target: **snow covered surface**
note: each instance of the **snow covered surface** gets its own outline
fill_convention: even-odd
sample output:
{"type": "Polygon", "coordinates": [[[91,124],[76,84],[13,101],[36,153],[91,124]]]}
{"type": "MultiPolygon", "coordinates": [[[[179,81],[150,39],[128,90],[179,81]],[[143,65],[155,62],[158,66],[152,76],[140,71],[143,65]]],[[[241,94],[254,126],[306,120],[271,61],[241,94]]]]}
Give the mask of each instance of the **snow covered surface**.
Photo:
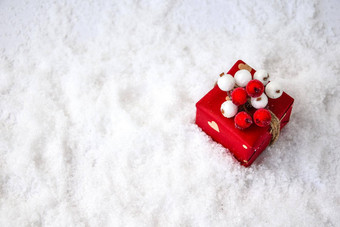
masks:
{"type": "Polygon", "coordinates": [[[38,1],[1,0],[0,8],[0,226],[248,226],[337,226],[340,220],[340,115],[340,90],[339,1],[323,1],[319,0],[295,1],[168,1],[38,1]],[[219,74],[229,69],[237,59],[242,59],[255,68],[265,68],[286,87],[286,92],[296,99],[290,124],[284,129],[277,143],[266,150],[251,168],[241,167],[223,147],[215,143],[194,124],[196,102],[211,89],[219,74]]]}

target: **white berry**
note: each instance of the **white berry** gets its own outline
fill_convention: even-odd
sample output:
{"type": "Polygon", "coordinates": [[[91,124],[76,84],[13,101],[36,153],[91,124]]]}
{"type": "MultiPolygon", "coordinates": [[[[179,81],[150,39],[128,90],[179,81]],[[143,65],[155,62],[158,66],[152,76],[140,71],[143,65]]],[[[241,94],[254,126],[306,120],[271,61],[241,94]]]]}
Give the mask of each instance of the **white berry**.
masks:
{"type": "Polygon", "coordinates": [[[251,98],[251,104],[254,108],[258,109],[265,108],[267,106],[268,102],[268,98],[264,93],[260,96],[261,97],[251,98]]]}
{"type": "Polygon", "coordinates": [[[282,95],[283,91],[280,84],[279,83],[274,81],[275,82],[271,82],[266,85],[265,92],[269,98],[276,99],[280,97],[282,95]]]}
{"type": "Polygon", "coordinates": [[[254,75],[254,79],[256,79],[262,82],[264,86],[268,83],[270,78],[269,79],[269,75],[266,70],[260,69],[262,70],[257,70],[254,75]]]}
{"type": "Polygon", "coordinates": [[[235,85],[235,81],[234,77],[233,77],[229,74],[225,74],[219,78],[217,82],[218,87],[222,90],[225,91],[229,91],[233,89],[235,85]]]}
{"type": "Polygon", "coordinates": [[[234,76],[235,80],[237,85],[241,87],[245,87],[252,78],[251,73],[247,70],[244,69],[237,71],[234,76]]]}
{"type": "Polygon", "coordinates": [[[234,104],[233,104],[231,100],[229,100],[222,103],[221,108],[221,112],[223,116],[227,118],[231,118],[235,116],[238,110],[238,107],[234,104]]]}

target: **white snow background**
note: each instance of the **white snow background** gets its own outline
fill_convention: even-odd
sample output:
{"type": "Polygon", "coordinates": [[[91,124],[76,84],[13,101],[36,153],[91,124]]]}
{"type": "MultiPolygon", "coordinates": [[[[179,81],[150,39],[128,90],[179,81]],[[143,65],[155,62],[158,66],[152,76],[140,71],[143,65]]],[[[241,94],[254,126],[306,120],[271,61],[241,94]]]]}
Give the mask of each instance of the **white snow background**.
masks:
{"type": "Polygon", "coordinates": [[[307,0],[279,1],[161,1],[41,1],[1,0],[0,5],[0,226],[339,226],[340,216],[340,120],[339,111],[340,45],[340,3],[336,1],[307,0]],[[222,146],[214,142],[194,124],[195,114],[195,103],[211,89],[221,72],[227,71],[240,58],[256,69],[266,68],[274,79],[282,83],[286,92],[295,98],[291,121],[282,132],[277,143],[266,150],[250,168],[241,167],[222,146]]]}

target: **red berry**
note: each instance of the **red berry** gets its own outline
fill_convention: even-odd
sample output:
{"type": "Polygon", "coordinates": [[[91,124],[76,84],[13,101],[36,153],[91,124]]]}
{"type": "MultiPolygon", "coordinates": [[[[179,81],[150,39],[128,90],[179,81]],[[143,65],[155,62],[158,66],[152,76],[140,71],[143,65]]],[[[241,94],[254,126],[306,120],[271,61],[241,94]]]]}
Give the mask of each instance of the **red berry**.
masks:
{"type": "Polygon", "coordinates": [[[243,111],[241,112],[240,112],[236,115],[234,119],[235,125],[235,127],[241,129],[245,129],[249,127],[252,123],[252,119],[250,115],[247,113],[243,111]]]}
{"type": "Polygon", "coordinates": [[[231,95],[232,97],[232,102],[236,105],[242,105],[246,103],[247,101],[247,93],[245,89],[241,87],[239,87],[235,89],[234,90],[231,95]]]}
{"type": "Polygon", "coordinates": [[[254,79],[256,80],[252,80],[247,84],[246,89],[248,95],[253,98],[261,96],[264,91],[264,86],[262,82],[258,80],[254,79]]]}
{"type": "Polygon", "coordinates": [[[254,114],[253,116],[255,124],[261,127],[265,127],[269,125],[270,125],[271,121],[271,113],[266,109],[258,109],[254,114]]]}

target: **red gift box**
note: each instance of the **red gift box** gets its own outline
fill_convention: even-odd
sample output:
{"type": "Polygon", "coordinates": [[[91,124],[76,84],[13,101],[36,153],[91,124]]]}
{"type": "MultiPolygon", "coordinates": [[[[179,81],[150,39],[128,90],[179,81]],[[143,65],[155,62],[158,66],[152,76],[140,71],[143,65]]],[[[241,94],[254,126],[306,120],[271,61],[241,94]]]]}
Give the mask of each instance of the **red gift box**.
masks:
{"type": "MultiPolygon", "coordinates": [[[[250,166],[255,160],[265,149],[270,143],[272,139],[272,134],[270,133],[271,127],[259,127],[253,123],[249,128],[242,130],[235,128],[234,119],[232,118],[225,118],[222,114],[220,109],[222,103],[228,99],[227,92],[220,90],[216,84],[215,87],[204,96],[201,100],[196,103],[196,124],[216,141],[226,147],[243,166],[250,166]]],[[[280,98],[274,99],[268,98],[268,103],[267,107],[280,121],[280,131],[289,121],[294,99],[284,92],[280,98]]],[[[240,69],[248,69],[254,76],[255,70],[239,59],[229,71],[228,74],[233,75],[240,69]]]]}

